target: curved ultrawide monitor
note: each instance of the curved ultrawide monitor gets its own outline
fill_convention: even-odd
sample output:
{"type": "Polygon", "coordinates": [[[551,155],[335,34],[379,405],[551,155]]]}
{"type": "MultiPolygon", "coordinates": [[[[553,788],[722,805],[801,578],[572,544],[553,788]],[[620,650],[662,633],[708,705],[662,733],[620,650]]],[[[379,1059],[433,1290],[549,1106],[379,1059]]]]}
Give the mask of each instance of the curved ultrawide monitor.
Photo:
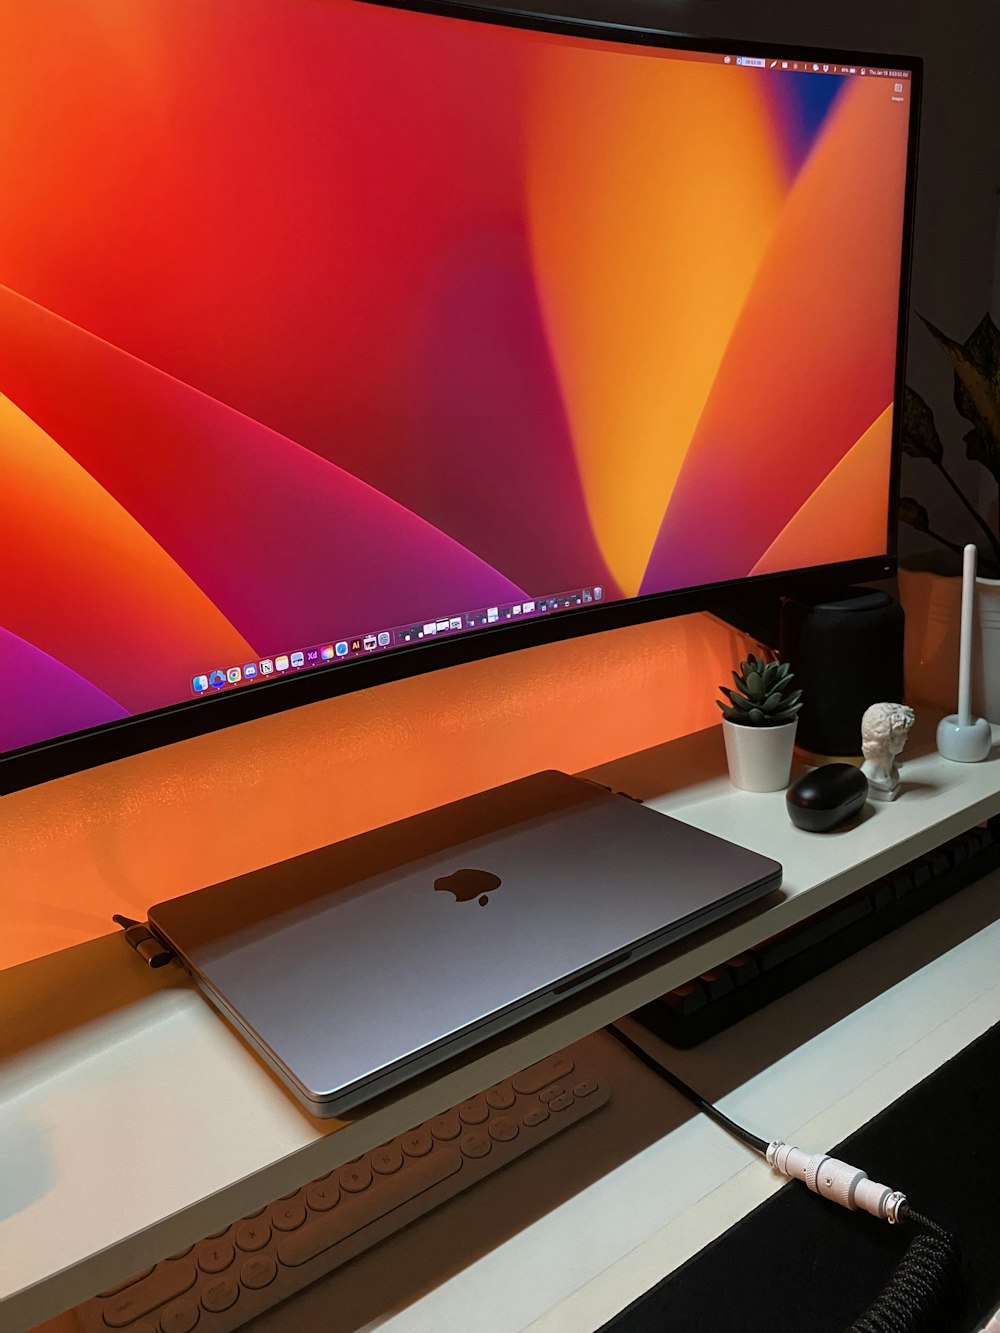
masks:
{"type": "Polygon", "coordinates": [[[860,578],[892,570],[894,463],[919,65],[913,60],[688,40],[642,31],[458,8],[412,9],[323,0],[0,0],[0,752],[0,786],[7,789],[326,695],[477,656],[696,608],[727,585],[822,570],[860,578]]]}

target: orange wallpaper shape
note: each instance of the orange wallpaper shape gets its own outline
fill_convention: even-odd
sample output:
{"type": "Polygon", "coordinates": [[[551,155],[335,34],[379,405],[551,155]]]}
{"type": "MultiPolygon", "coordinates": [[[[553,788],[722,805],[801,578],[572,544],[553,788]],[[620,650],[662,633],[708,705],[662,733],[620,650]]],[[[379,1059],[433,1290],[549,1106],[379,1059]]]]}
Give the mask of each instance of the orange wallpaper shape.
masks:
{"type": "Polygon", "coordinates": [[[866,543],[875,551],[884,540],[886,521],[885,499],[890,485],[892,410],[891,404],[879,416],[798,510],[750,572],[756,575],[808,566],[822,560],[833,563],[842,558],[844,515],[850,514],[851,529],[860,543],[866,543]]]}
{"type": "MultiPolygon", "coordinates": [[[[120,623],[143,625],[146,606],[155,605],[158,630],[180,655],[199,661],[209,643],[222,660],[254,658],[254,650],[194,581],[113,496],[8,398],[0,393],[0,444],[4,457],[5,519],[0,528],[0,568],[21,573],[0,583],[0,624],[62,661],[70,661],[87,680],[103,689],[109,641],[120,623]],[[50,615],[53,603],[61,607],[58,620],[50,615]]],[[[116,690],[115,701],[136,712],[149,707],[151,678],[177,692],[172,658],[161,667],[152,653],[142,680],[130,691],[116,690]]]]}
{"type": "Polygon", "coordinates": [[[715,722],[715,687],[745,650],[743,638],[710,616],[691,616],[546,646],[364,691],[168,747],[0,798],[0,860],[4,868],[4,892],[0,905],[0,967],[13,965],[109,932],[112,912],[141,917],[150,904],[546,767],[577,771],[715,722]]]}
{"type": "Polygon", "coordinates": [[[601,51],[585,54],[574,46],[558,57],[550,46],[537,73],[538,90],[528,118],[528,195],[541,301],[559,371],[594,531],[614,575],[628,595],[637,592],[667,503],[736,322],[779,219],[786,183],[762,82],[734,80],[723,66],[673,62],[666,80],[660,53],[631,58],[629,81],[601,51]]]}

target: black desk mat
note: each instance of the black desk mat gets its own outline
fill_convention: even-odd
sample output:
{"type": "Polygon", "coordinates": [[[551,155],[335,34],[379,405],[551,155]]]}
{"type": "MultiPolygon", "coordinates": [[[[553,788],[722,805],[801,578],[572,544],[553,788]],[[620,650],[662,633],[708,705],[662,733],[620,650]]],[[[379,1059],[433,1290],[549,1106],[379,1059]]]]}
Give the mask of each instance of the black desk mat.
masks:
{"type": "MultiPolygon", "coordinates": [[[[604,1326],[604,1333],[839,1333],[879,1295],[905,1251],[908,1233],[823,1200],[798,1182],[788,1185],[604,1326]]],[[[914,1207],[958,1237],[964,1268],[954,1308],[938,1333],[966,1333],[981,1328],[1000,1302],[1000,1022],[830,1152],[882,1182],[905,1191],[914,1207]]],[[[819,1150],[824,1145],[800,1144],[803,1148],[819,1150]]]]}

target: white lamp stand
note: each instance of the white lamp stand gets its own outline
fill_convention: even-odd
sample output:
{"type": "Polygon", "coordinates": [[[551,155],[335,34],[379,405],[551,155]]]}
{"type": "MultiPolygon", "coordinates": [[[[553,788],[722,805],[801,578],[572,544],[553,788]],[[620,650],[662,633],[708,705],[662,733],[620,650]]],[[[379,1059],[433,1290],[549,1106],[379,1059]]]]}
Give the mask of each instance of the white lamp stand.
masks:
{"type": "Polygon", "coordinates": [[[979,762],[989,755],[992,743],[991,727],[987,719],[971,717],[971,660],[977,556],[977,548],[972,543],[964,547],[960,640],[958,713],[944,717],[937,728],[937,750],[944,758],[961,762],[979,762]]]}

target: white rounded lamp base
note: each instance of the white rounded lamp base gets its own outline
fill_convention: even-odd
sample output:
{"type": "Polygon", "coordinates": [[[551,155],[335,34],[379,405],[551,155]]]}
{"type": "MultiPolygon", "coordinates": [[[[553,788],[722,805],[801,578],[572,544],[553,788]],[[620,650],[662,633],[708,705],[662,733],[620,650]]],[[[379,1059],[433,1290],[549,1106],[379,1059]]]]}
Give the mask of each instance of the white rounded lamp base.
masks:
{"type": "Polygon", "coordinates": [[[958,713],[942,718],[937,730],[937,749],[942,756],[950,760],[961,762],[979,762],[988,757],[992,744],[992,734],[989,722],[982,718],[973,718],[968,725],[962,725],[958,713]]]}

